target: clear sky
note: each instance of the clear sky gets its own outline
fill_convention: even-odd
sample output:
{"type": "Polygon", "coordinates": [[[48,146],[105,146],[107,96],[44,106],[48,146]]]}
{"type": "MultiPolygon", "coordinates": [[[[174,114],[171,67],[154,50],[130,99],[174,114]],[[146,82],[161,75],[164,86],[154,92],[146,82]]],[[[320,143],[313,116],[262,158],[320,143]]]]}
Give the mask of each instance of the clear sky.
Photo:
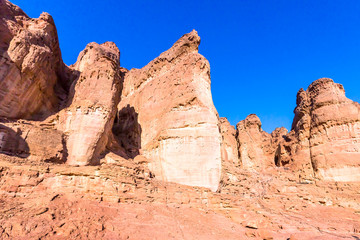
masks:
{"type": "Polygon", "coordinates": [[[100,43],[107,41],[115,41],[121,52],[121,65],[129,69],[134,67],[141,68],[164,51],[171,47],[174,42],[184,34],[196,29],[202,39],[199,52],[209,60],[211,68],[213,100],[220,116],[225,117],[234,125],[251,113],[256,113],[262,121],[264,130],[270,132],[278,126],[284,126],[289,129],[292,121],[297,91],[301,88],[307,88],[312,81],[322,77],[329,77],[344,85],[348,98],[360,102],[360,0],[224,0],[220,1],[210,0],[127,0],[123,1],[109,0],[98,1],[92,0],[63,0],[59,1],[47,0],[11,0],[21,8],[31,17],[38,17],[42,11],[51,13],[56,23],[64,62],[69,65],[75,62],[80,51],[84,49],[87,43],[94,41],[100,43]]]}

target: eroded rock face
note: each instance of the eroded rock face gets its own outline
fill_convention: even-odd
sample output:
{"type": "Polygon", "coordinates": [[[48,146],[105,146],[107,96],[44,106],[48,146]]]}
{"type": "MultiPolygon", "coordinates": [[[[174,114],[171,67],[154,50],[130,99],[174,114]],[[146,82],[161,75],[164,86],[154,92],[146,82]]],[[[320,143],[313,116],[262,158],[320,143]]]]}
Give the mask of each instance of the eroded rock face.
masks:
{"type": "Polygon", "coordinates": [[[80,54],[77,61],[71,68],[79,74],[77,78],[73,83],[68,101],[68,107],[61,111],[59,115],[58,129],[64,132],[67,136],[66,144],[68,153],[67,163],[71,165],[86,165],[99,164],[100,158],[100,154],[104,152],[109,138],[116,113],[116,107],[119,101],[121,86],[119,63],[120,52],[114,43],[108,42],[100,45],[96,43],[90,43],[80,54]]]}
{"type": "Polygon", "coordinates": [[[239,157],[238,144],[236,138],[236,132],[235,127],[231,125],[225,117],[221,117],[219,122],[220,124],[220,131],[222,138],[221,148],[222,164],[222,174],[221,185],[226,183],[228,181],[238,181],[235,169],[240,168],[241,163],[239,157]]]}
{"type": "Polygon", "coordinates": [[[65,70],[65,66],[62,62],[56,28],[52,17],[46,13],[42,13],[39,18],[35,19],[30,18],[18,7],[5,0],[0,0],[0,66],[0,117],[31,119],[43,119],[59,110],[61,100],[63,100],[66,88],[66,82],[63,77],[65,70]]]}
{"type": "Polygon", "coordinates": [[[14,121],[4,121],[1,118],[0,129],[0,153],[15,156],[22,158],[27,158],[27,161],[36,162],[52,162],[63,163],[66,157],[66,149],[64,149],[64,140],[62,132],[58,131],[51,125],[39,122],[22,120],[14,121]]]}
{"type": "Polygon", "coordinates": [[[262,130],[261,126],[261,122],[259,118],[254,114],[249,114],[245,120],[240,121],[237,125],[237,138],[239,149],[239,154],[241,162],[243,167],[247,169],[262,169],[271,166],[275,166],[275,152],[279,144],[279,143],[283,141],[283,137],[288,131],[284,128],[277,128],[270,134],[262,130]]]}
{"type": "Polygon", "coordinates": [[[240,163],[238,155],[238,149],[236,137],[236,132],[235,127],[231,125],[227,119],[228,118],[222,117],[220,119],[220,130],[222,137],[222,157],[223,161],[228,162],[230,162],[235,165],[240,165],[240,163]]]}
{"type": "Polygon", "coordinates": [[[253,168],[257,168],[271,165],[271,157],[267,155],[270,153],[271,138],[270,134],[264,132],[261,128],[261,122],[259,118],[254,114],[250,114],[245,120],[240,121],[237,125],[237,139],[239,146],[239,154],[241,161],[243,167],[248,169],[253,168]]]}
{"type": "Polygon", "coordinates": [[[200,43],[200,38],[195,30],[182,37],[167,51],[141,69],[132,69],[125,75],[124,86],[120,103],[118,107],[120,113],[125,108],[133,108],[138,118],[138,122],[141,134],[140,153],[152,160],[150,167],[158,179],[190,185],[208,187],[215,191],[219,183],[221,168],[221,153],[220,146],[221,138],[218,125],[218,118],[216,110],[213,104],[210,88],[210,69],[208,61],[198,53],[198,47],[200,43]]]}
{"type": "Polygon", "coordinates": [[[291,163],[290,165],[297,167],[306,163],[316,174],[316,176],[326,180],[345,181],[360,181],[360,127],[359,123],[360,117],[360,105],[346,98],[344,89],[342,85],[334,83],[332,79],[322,78],[313,82],[305,92],[302,88],[298,93],[297,98],[297,104],[292,130],[287,137],[288,141],[282,145],[282,149],[279,158],[279,164],[284,165],[291,163]]]}

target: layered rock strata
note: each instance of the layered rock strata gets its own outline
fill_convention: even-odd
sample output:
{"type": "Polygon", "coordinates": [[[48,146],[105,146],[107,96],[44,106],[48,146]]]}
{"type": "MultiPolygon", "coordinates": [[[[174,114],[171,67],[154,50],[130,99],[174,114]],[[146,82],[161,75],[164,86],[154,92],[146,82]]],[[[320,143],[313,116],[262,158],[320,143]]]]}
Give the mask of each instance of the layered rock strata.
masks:
{"type": "Polygon", "coordinates": [[[141,140],[138,146],[141,151],[147,158],[151,159],[150,168],[158,179],[190,185],[207,187],[213,190],[217,190],[221,171],[221,151],[220,147],[221,139],[218,124],[217,112],[213,104],[210,87],[210,69],[208,61],[198,53],[198,47],[200,43],[200,38],[195,30],[182,37],[169,49],[142,69],[132,69],[125,75],[124,86],[120,103],[118,107],[120,112],[127,108],[132,109],[137,116],[138,128],[141,133],[141,140]]]}
{"type": "Polygon", "coordinates": [[[360,181],[360,104],[352,101],[345,96],[345,91],[342,85],[333,82],[333,80],[326,78],[315,80],[305,92],[302,88],[297,95],[297,106],[294,111],[295,115],[292,127],[292,131],[286,136],[287,141],[280,145],[281,149],[277,155],[278,161],[278,165],[289,165],[295,168],[302,168],[305,166],[314,171],[317,177],[327,180],[342,181],[360,181]]]}

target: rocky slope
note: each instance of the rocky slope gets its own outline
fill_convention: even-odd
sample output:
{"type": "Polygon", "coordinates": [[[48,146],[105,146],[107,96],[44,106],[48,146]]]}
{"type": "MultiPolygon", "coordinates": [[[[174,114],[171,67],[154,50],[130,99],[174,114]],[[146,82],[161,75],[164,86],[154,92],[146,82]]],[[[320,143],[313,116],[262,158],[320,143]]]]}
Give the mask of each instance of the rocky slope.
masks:
{"type": "Polygon", "coordinates": [[[359,145],[359,104],[346,98],[343,87],[329,79],[320,79],[298,93],[293,126],[289,134],[285,128],[277,128],[270,134],[262,131],[260,118],[253,114],[237,124],[236,130],[225,118],[219,118],[211,97],[209,63],[198,51],[200,40],[196,30],[184,35],[169,49],[141,69],[128,70],[120,67],[120,51],[114,43],[90,43],[79,55],[77,62],[69,67],[63,64],[54,22],[49,14],[43,13],[38,19],[31,19],[18,7],[5,0],[0,0],[0,213],[0,239],[256,239],[356,239],[360,238],[359,145]]]}

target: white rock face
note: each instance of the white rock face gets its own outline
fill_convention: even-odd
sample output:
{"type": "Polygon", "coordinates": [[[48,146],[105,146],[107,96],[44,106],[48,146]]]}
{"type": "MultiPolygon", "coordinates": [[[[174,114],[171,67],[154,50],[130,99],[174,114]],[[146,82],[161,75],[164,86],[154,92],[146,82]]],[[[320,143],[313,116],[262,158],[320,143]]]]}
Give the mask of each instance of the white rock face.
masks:
{"type": "Polygon", "coordinates": [[[67,136],[66,145],[68,154],[67,159],[67,164],[74,165],[95,165],[100,163],[100,156],[105,150],[111,131],[116,112],[116,107],[119,101],[121,86],[119,70],[119,62],[120,52],[114,43],[107,42],[101,45],[94,43],[88,44],[84,51],[81,52],[76,63],[72,67],[75,72],[79,72],[79,76],[73,83],[68,102],[69,106],[59,113],[58,129],[64,132],[67,136]]]}
{"type": "Polygon", "coordinates": [[[141,69],[133,69],[125,75],[124,86],[120,103],[118,107],[119,111],[127,107],[134,108],[141,129],[140,152],[151,160],[149,167],[156,177],[163,180],[194,186],[207,187],[216,192],[219,183],[221,171],[221,138],[219,130],[217,112],[213,104],[210,87],[210,69],[208,61],[198,53],[199,37],[195,31],[185,35],[175,43],[173,47],[141,69]]]}

